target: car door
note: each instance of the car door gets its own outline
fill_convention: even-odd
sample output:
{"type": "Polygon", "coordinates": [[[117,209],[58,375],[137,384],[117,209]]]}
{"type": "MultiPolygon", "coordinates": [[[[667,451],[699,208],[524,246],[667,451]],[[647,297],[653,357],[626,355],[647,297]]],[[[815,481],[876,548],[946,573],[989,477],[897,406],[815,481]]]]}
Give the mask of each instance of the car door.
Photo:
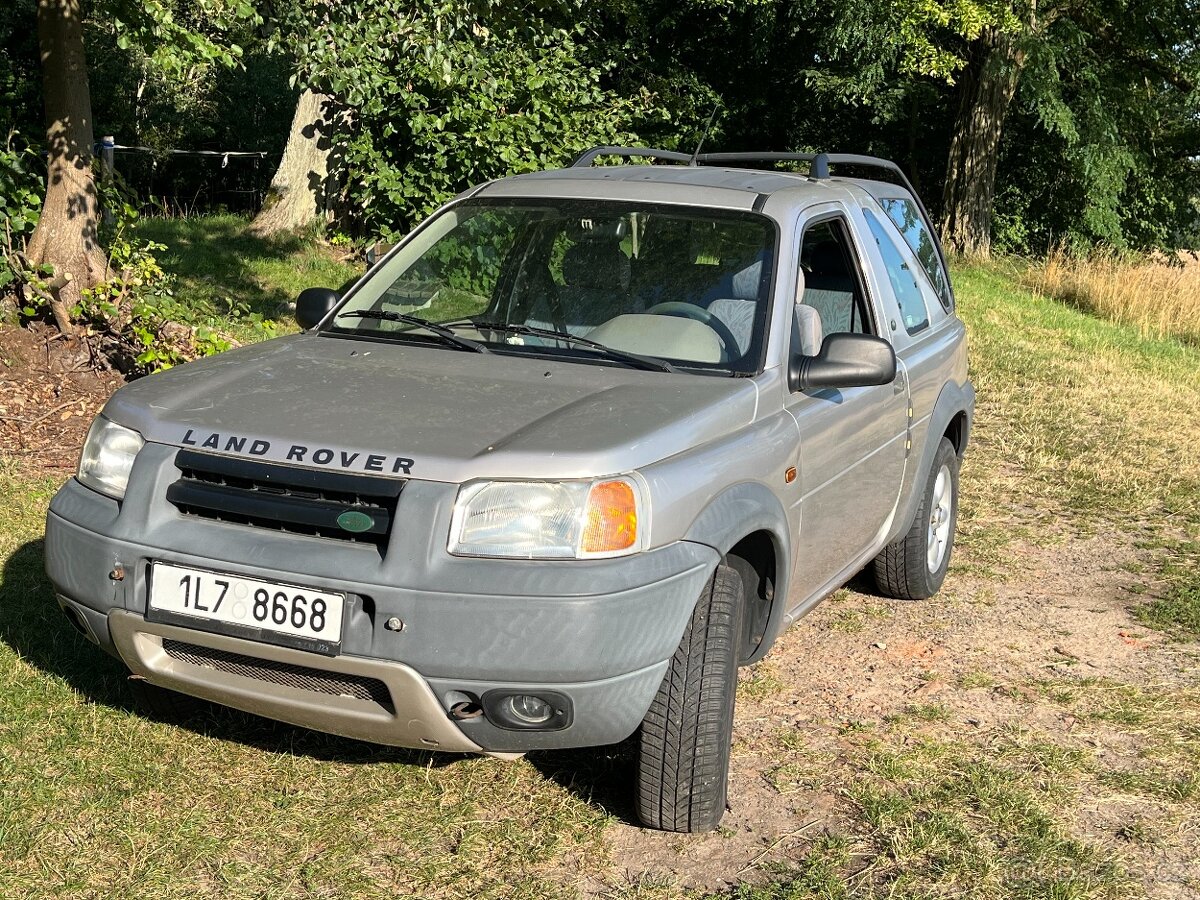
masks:
{"type": "MultiPolygon", "coordinates": [[[[789,394],[784,403],[800,429],[798,517],[794,508],[792,521],[800,520],[792,596],[797,605],[817,599],[863,564],[877,551],[891,524],[904,474],[908,410],[907,379],[900,365],[895,382],[879,386],[799,391],[789,394]]],[[[796,300],[819,310],[825,334],[847,331],[890,337],[881,317],[882,305],[869,292],[861,249],[866,236],[842,204],[824,204],[808,212],[797,231],[802,235],[794,251],[799,255],[801,273],[796,300]]]]}

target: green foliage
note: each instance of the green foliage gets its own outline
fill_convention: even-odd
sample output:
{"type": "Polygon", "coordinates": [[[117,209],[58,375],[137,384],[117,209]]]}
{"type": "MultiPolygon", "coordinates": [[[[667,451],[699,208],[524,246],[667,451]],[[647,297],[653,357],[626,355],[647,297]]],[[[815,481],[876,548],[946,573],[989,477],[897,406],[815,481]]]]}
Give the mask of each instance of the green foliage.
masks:
{"type": "Polygon", "coordinates": [[[1200,50],[1192,33],[1196,7],[1192,2],[1162,4],[1136,1],[1117,10],[1100,1],[1067,8],[1052,24],[1028,37],[1018,102],[1007,123],[999,170],[996,236],[1001,249],[1037,254],[1056,244],[1083,252],[1099,244],[1122,249],[1169,248],[1194,244],[1199,237],[1192,200],[1200,194],[1200,167],[1194,162],[1200,148],[1195,85],[1200,79],[1200,50]]]}
{"type": "Polygon", "coordinates": [[[1015,31],[1019,25],[1008,3],[991,0],[924,0],[880,3],[875,0],[846,0],[834,5],[803,4],[800,23],[806,32],[818,35],[823,51],[801,70],[808,88],[840,104],[876,106],[884,110],[896,103],[912,81],[925,79],[949,87],[967,64],[967,48],[987,27],[1015,31]]]}
{"type": "Polygon", "coordinates": [[[231,67],[242,57],[242,47],[224,37],[244,21],[255,25],[261,23],[261,17],[250,0],[110,0],[98,10],[92,9],[90,20],[93,26],[114,33],[117,47],[124,51],[138,46],[160,71],[172,78],[181,79],[194,74],[194,67],[213,64],[231,67]]]}
{"type": "Polygon", "coordinates": [[[28,148],[14,147],[15,134],[10,133],[5,146],[0,149],[0,218],[5,223],[0,239],[0,292],[19,277],[20,263],[12,257],[14,253],[23,249],[26,240],[33,230],[40,216],[44,190],[44,179],[38,172],[44,167],[36,153],[28,148]]]}
{"type": "MultiPolygon", "coordinates": [[[[151,39],[129,41],[129,24],[118,28],[111,21],[89,20],[86,37],[95,121],[122,143],[144,145],[152,148],[221,149],[281,151],[294,107],[296,93],[288,84],[290,61],[267,51],[254,18],[222,23],[220,31],[209,18],[194,23],[204,31],[198,37],[215,47],[212,53],[163,58],[163,48],[151,39]],[[218,52],[226,44],[238,51],[218,52]],[[186,71],[179,71],[186,58],[186,71]]],[[[118,154],[117,167],[127,176],[162,187],[163,179],[174,175],[167,167],[168,158],[118,154]]],[[[205,170],[205,162],[192,159],[171,168],[187,168],[194,175],[205,170]]],[[[229,165],[248,166],[246,160],[229,165]]]]}
{"type": "Polygon", "coordinates": [[[400,8],[386,0],[369,0],[365,3],[322,9],[319,20],[296,32],[294,49],[304,84],[334,97],[351,114],[342,120],[338,143],[350,214],[365,233],[390,238],[404,233],[434,207],[468,186],[499,176],[561,165],[590,145],[633,139],[626,124],[653,102],[647,92],[622,97],[602,87],[602,75],[613,63],[587,65],[579,30],[558,17],[556,8],[514,10],[499,2],[443,2],[427,7],[400,8]]]}
{"type": "MultiPolygon", "coordinates": [[[[166,369],[185,361],[226,351],[235,345],[223,328],[224,318],[238,318],[248,323],[259,339],[274,335],[274,324],[250,313],[245,304],[232,304],[224,313],[180,301],[174,295],[174,279],[161,266],[156,256],[167,249],[166,245],[142,237],[134,230],[140,214],[130,193],[120,181],[101,187],[101,201],[113,220],[102,229],[101,238],[108,256],[109,278],[94,287],[83,289],[80,303],[71,311],[72,319],[80,323],[92,344],[121,371],[133,377],[166,369]]],[[[41,313],[41,309],[25,309],[26,315],[41,313]]]]}
{"type": "MultiPolygon", "coordinates": [[[[354,238],[397,237],[437,203],[488,178],[563,164],[588,144],[635,141],[691,151],[713,109],[718,110],[705,146],[710,149],[841,150],[876,153],[902,162],[936,214],[963,87],[975,73],[982,36],[998,31],[1021,36],[1024,61],[1019,92],[1006,120],[996,187],[995,241],[1004,249],[1036,254],[1051,246],[1167,247],[1199,244],[1200,132],[1197,116],[1196,0],[1050,0],[1035,7],[1023,0],[798,0],[539,0],[517,7],[494,0],[436,0],[432,4],[378,0],[355,4],[282,2],[252,5],[248,0],[99,0],[87,5],[86,38],[98,132],[147,146],[281,150],[300,85],[332,94],[348,115],[336,126],[333,179],[341,193],[336,230],[354,238]]],[[[11,0],[0,13],[0,131],[13,127],[36,136],[42,119],[33,0],[11,0]]],[[[118,167],[142,189],[212,200],[212,186],[254,188],[253,164],[119,156],[118,167]]]]}

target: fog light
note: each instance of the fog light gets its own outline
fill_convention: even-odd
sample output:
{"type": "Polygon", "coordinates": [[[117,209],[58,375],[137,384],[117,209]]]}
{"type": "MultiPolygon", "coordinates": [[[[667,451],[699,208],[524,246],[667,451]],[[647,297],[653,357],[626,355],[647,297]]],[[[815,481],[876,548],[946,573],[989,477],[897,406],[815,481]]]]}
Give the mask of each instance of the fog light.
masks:
{"type": "Polygon", "coordinates": [[[492,690],[483,695],[481,702],[487,720],[497,726],[511,730],[556,731],[568,727],[572,721],[572,703],[566,695],[553,691],[538,691],[535,695],[506,690],[492,690]]]}
{"type": "Polygon", "coordinates": [[[552,706],[540,698],[532,695],[517,695],[509,697],[505,702],[510,713],[518,720],[533,725],[540,725],[549,721],[554,716],[554,710],[552,706]]]}

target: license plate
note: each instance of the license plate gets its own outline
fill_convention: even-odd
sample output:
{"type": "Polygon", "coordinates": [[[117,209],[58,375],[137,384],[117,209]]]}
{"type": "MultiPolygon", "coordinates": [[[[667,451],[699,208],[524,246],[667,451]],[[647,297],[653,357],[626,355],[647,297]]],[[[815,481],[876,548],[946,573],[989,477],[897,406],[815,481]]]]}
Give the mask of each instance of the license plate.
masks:
{"type": "Polygon", "coordinates": [[[345,595],[308,588],[156,562],[152,566],[148,604],[150,609],[172,615],[273,633],[277,635],[316,641],[326,644],[337,644],[341,638],[345,595]]]}

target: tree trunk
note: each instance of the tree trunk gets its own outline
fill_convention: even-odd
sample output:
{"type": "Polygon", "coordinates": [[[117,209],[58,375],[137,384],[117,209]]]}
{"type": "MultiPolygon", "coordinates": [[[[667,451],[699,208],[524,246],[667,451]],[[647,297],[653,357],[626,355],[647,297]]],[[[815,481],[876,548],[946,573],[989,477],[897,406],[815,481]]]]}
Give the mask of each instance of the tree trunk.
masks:
{"type": "Polygon", "coordinates": [[[1021,45],[1022,36],[988,29],[979,39],[961,89],[959,110],[948,159],[941,224],[941,239],[949,249],[968,256],[989,256],[997,160],[1004,122],[1014,96],[1025,58],[1021,45]]]}
{"type": "Polygon", "coordinates": [[[306,89],[299,98],[283,156],[272,181],[263,207],[251,224],[251,230],[261,236],[305,227],[327,212],[326,193],[325,189],[332,138],[331,98],[306,89]]]}
{"type": "Polygon", "coordinates": [[[50,296],[51,311],[59,328],[66,333],[72,332],[68,311],[80,298],[80,289],[97,284],[105,278],[106,260],[98,241],[99,207],[92,166],[93,125],[79,0],[38,0],[37,27],[43,77],[48,150],[46,195],[41,216],[26,252],[33,265],[51,264],[55,269],[50,296]]]}

